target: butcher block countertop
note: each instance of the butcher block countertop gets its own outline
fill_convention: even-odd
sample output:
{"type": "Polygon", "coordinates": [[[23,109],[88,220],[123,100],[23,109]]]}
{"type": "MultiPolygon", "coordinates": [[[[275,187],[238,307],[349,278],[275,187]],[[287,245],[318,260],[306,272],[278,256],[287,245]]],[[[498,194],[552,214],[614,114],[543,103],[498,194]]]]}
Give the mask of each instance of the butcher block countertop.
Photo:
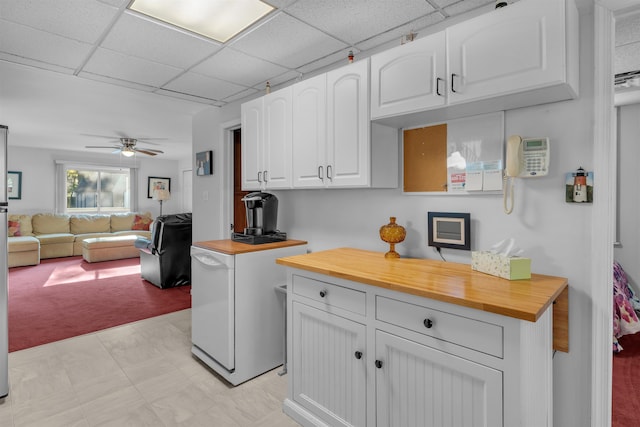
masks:
{"type": "MultiPolygon", "coordinates": [[[[286,266],[406,293],[524,320],[535,322],[555,300],[562,301],[562,311],[568,313],[568,282],[566,278],[535,274],[528,280],[517,280],[511,281],[472,270],[470,265],[433,260],[404,258],[386,259],[384,253],[350,248],[340,248],[277,259],[277,263],[286,266]]],[[[554,324],[554,334],[556,325],[568,330],[568,314],[561,325],[554,324]]],[[[554,323],[556,322],[556,311],[554,306],[554,323]]]]}
{"type": "Polygon", "coordinates": [[[307,244],[307,241],[295,240],[288,240],[270,243],[258,244],[254,245],[233,241],[229,239],[224,240],[215,240],[195,242],[194,241],[193,246],[218,252],[233,255],[264,250],[275,249],[285,247],[295,246],[307,244]]]}

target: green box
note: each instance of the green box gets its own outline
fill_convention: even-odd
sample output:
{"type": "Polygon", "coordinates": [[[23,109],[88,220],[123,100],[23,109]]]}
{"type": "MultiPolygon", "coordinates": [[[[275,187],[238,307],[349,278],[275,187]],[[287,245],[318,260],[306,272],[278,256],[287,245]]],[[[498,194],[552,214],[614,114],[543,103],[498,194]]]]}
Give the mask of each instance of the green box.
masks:
{"type": "Polygon", "coordinates": [[[531,279],[531,262],[530,258],[518,257],[508,257],[490,252],[486,251],[472,251],[472,269],[478,271],[496,276],[510,280],[531,279]]]}

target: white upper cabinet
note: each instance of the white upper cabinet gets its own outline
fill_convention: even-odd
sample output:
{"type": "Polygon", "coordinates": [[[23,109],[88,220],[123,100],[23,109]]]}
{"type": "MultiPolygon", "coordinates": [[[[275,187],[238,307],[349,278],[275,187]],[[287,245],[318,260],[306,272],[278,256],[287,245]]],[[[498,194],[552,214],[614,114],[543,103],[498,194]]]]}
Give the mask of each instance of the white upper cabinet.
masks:
{"type": "Polygon", "coordinates": [[[523,91],[568,82],[567,47],[567,2],[557,0],[525,0],[447,29],[450,83],[449,103],[451,104],[523,91]]]}
{"type": "Polygon", "coordinates": [[[371,116],[375,118],[389,116],[441,106],[445,105],[446,95],[445,32],[443,31],[378,54],[371,57],[371,116]]]}
{"type": "Polygon", "coordinates": [[[291,86],[243,104],[241,108],[242,122],[242,190],[283,189],[291,188],[292,140],[292,113],[291,86]]]}
{"type": "Polygon", "coordinates": [[[521,0],[521,1],[449,27],[446,30],[372,56],[371,61],[372,84],[371,117],[381,123],[401,127],[465,116],[510,109],[575,98],[578,94],[578,25],[579,17],[573,0],[521,0]]]}
{"type": "Polygon", "coordinates": [[[327,132],[326,125],[326,74],[322,74],[313,78],[297,83],[293,85],[293,186],[297,188],[314,187],[323,187],[326,174],[326,136],[327,132]]]}
{"type": "Polygon", "coordinates": [[[262,97],[242,104],[241,109],[242,137],[241,152],[242,150],[242,188],[245,190],[260,190],[261,188],[263,170],[263,156],[262,152],[263,148],[263,100],[262,97]]]}
{"type": "Polygon", "coordinates": [[[266,188],[273,189],[284,189],[291,188],[292,150],[292,88],[288,87],[264,96],[264,171],[263,178],[266,188]]]}
{"type": "Polygon", "coordinates": [[[370,133],[369,110],[369,60],[362,60],[327,73],[327,154],[326,177],[330,186],[368,186],[370,182],[370,133]]]}

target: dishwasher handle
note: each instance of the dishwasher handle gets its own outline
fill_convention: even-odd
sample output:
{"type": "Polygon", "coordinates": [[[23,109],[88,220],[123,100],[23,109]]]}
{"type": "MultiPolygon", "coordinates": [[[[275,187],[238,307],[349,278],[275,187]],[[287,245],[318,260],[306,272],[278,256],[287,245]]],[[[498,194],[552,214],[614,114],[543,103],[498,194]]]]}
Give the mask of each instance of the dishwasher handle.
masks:
{"type": "Polygon", "coordinates": [[[219,261],[213,256],[209,255],[205,253],[195,253],[191,255],[194,259],[207,266],[214,267],[226,267],[225,264],[219,261]]]}

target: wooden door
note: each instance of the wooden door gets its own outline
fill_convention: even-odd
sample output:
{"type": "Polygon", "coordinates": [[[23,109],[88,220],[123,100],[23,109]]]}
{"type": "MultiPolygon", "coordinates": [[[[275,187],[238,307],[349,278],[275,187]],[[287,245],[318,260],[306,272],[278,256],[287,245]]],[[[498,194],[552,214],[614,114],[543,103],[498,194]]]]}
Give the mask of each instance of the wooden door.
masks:
{"type": "Polygon", "coordinates": [[[242,191],[242,161],[241,138],[241,129],[237,129],[233,131],[234,161],[234,194],[233,217],[233,224],[232,231],[239,233],[243,233],[246,226],[246,212],[244,203],[241,199],[250,192],[242,191]]]}

